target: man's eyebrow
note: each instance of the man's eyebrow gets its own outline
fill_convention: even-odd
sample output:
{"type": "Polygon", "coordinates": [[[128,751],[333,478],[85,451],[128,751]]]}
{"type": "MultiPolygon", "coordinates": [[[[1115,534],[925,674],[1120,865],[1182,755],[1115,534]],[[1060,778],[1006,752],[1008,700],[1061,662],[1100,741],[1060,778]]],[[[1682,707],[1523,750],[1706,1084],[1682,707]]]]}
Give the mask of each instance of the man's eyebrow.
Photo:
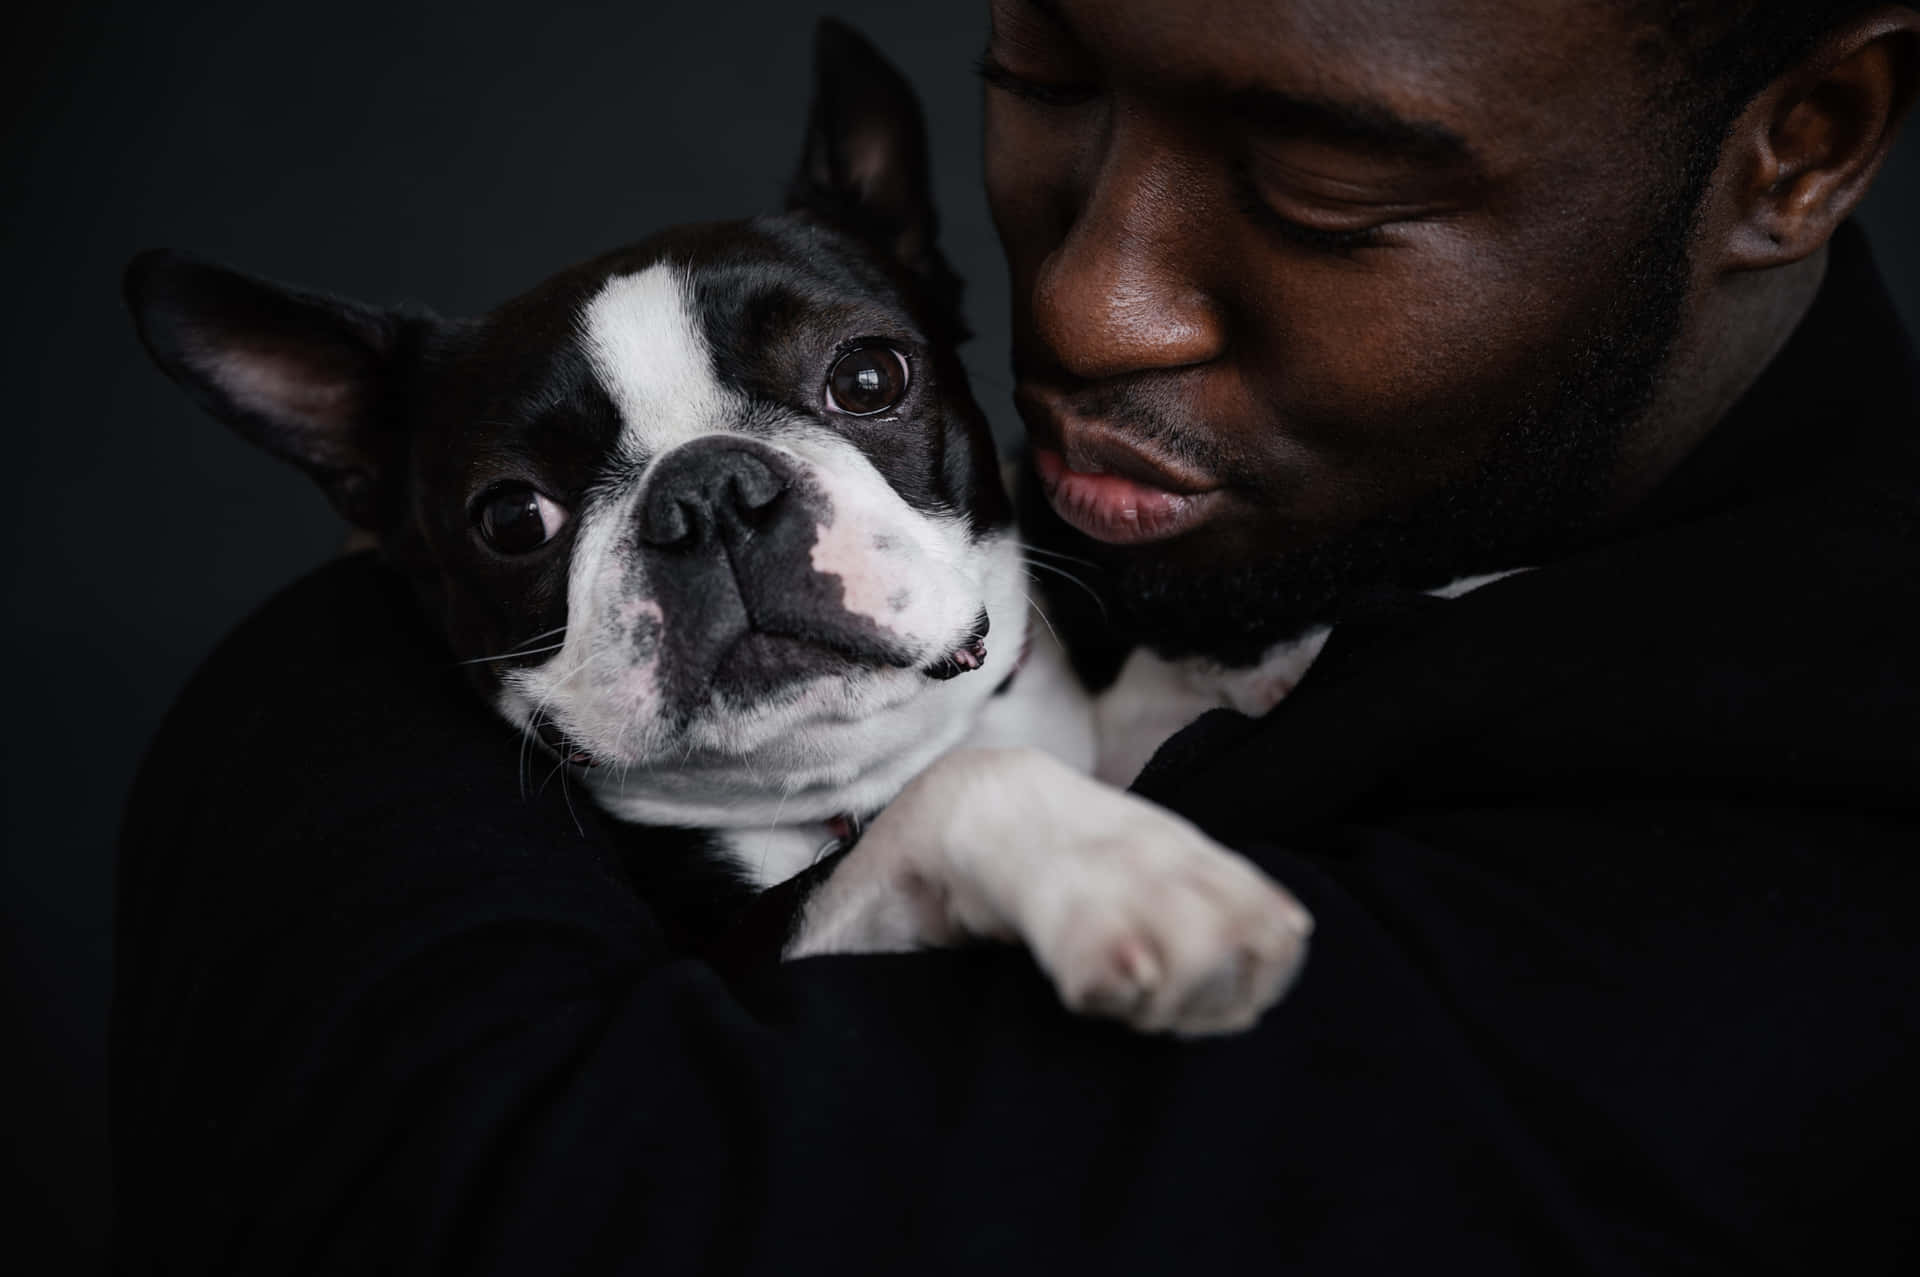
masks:
{"type": "Polygon", "coordinates": [[[1459,133],[1438,122],[1405,119],[1382,105],[1290,93],[1266,88],[1231,87],[1218,91],[1232,116],[1265,133],[1351,146],[1446,167],[1468,167],[1475,161],[1473,149],[1459,133]]]}

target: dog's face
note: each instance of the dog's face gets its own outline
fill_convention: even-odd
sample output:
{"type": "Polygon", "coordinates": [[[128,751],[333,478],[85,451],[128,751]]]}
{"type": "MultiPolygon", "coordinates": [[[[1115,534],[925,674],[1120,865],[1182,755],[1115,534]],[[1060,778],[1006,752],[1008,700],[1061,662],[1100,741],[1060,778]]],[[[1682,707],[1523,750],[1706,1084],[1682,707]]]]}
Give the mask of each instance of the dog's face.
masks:
{"type": "Polygon", "coordinates": [[[445,359],[415,467],[429,503],[412,511],[425,552],[441,574],[448,629],[467,658],[532,649],[537,655],[497,663],[494,694],[505,715],[580,754],[609,804],[635,819],[716,826],[873,806],[955,739],[998,678],[970,670],[993,622],[996,652],[1019,640],[1021,571],[984,423],[953,360],[863,245],[802,215],[674,233],[561,276],[481,322],[445,359]]]}
{"type": "Polygon", "coordinates": [[[788,213],[753,221],[678,229],[565,271],[474,322],[381,312],[288,291],[177,257],[148,254],[129,271],[129,294],[145,338],[162,366],[244,433],[304,466],[413,579],[500,712],[581,768],[608,807],[632,819],[712,828],[811,819],[874,808],[962,735],[1021,650],[1026,605],[1019,555],[988,432],[955,358],[957,291],[936,253],[917,108],[899,76],[844,30],[823,30],[809,143],[788,213]]]}

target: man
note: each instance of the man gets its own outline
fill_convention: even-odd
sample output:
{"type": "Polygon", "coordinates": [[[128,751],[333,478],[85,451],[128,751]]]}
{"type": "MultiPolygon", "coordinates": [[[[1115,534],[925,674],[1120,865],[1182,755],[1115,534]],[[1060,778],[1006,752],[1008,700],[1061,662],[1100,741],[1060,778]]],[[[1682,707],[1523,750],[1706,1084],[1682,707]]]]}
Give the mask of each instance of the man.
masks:
{"type": "Polygon", "coordinates": [[[1139,784],[1295,889],[1318,919],[1309,972],[1255,1033],[1215,1045],[1157,1043],[1066,1018],[1018,954],[973,952],[802,963],[729,982],[675,951],[611,866],[610,834],[551,805],[506,803],[481,721],[384,577],[338,570],[288,594],[220,653],[160,743],[129,821],[117,1034],[125,1265],[191,1271],[878,1271],[1165,1270],[1898,1271],[1920,1253],[1908,1151],[1919,1133],[1917,943],[1893,910],[1920,886],[1920,373],[1847,219],[1920,82],[1920,16],[1907,7],[1226,1],[1197,10],[1136,0],[997,0],[988,56],[987,183],[1013,272],[1020,393],[1061,541],[1095,564],[1124,642],[1235,660],[1324,619],[1336,634],[1297,693],[1263,722],[1210,715],[1163,748],[1139,784]],[[306,755],[261,762],[247,746],[305,716],[340,724],[306,755]],[[232,704],[265,653],[277,664],[271,697],[236,721],[203,708],[232,704]],[[1450,602],[1420,592],[1459,575],[1532,568],[1450,602]],[[184,977],[169,956],[190,942],[231,957],[184,977]]]}

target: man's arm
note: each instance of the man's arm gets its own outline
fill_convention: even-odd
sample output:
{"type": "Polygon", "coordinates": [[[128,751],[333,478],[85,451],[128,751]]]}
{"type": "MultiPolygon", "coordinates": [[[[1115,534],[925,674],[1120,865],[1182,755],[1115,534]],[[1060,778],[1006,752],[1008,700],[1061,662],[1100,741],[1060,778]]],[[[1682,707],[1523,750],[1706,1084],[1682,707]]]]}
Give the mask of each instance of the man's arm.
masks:
{"type": "Polygon", "coordinates": [[[770,964],[732,980],[675,950],[626,883],[596,818],[534,773],[522,800],[511,743],[407,629],[367,566],[340,565],[282,598],[216,658],[158,742],[130,816],[122,873],[114,1063],[119,1245],[129,1271],[814,1271],[1167,1271],[1289,1266],[1317,1273],[1398,1271],[1435,1262],[1482,1271],[1893,1271],[1916,1240],[1903,1166],[1915,1130],[1913,944],[1893,905],[1914,890],[1911,822],[1814,806],[1590,797],[1581,803],[1377,803],[1348,819],[1300,825],[1268,770],[1326,740],[1295,741],[1278,714],[1258,740],[1188,741],[1186,773],[1160,772],[1158,797],[1232,843],[1316,917],[1313,958],[1289,995],[1248,1034],[1203,1044],[1148,1038],[1066,1014],[1025,955],[1009,947],[770,964]]]}
{"type": "MultiPolygon", "coordinates": [[[[1418,974],[1378,931],[1336,900],[1309,904],[1341,937],[1318,945],[1312,974],[1256,1032],[1223,1044],[1187,1048],[1069,1016],[1024,955],[1010,948],[773,964],[733,981],[668,946],[649,908],[628,889],[597,818],[533,771],[523,799],[514,752],[371,564],[348,562],[297,587],[242,630],[187,693],[155,748],[130,811],[122,868],[114,1052],[119,1248],[129,1271],[725,1271],[1053,1269],[1065,1259],[1136,1272],[1271,1256],[1386,1256],[1384,1227],[1453,1230],[1486,1201],[1511,1225],[1457,1239],[1485,1270],[1534,1268],[1557,1244],[1502,1148],[1515,1130],[1418,974]]],[[[1305,865],[1281,858],[1265,866],[1285,882],[1318,882],[1305,865]]]]}

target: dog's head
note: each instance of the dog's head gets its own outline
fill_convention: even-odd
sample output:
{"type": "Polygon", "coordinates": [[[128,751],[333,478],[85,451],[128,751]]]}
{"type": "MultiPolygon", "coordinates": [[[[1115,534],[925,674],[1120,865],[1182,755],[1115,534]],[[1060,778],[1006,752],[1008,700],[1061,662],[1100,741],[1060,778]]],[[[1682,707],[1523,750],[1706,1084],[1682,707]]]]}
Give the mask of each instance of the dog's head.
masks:
{"type": "Polygon", "coordinates": [[[127,292],[141,335],[161,367],[246,437],[298,465],[415,580],[453,645],[506,717],[580,765],[608,807],[634,820],[713,827],[811,819],[875,807],[961,734],[1021,651],[1026,609],[1019,557],[987,427],[952,349],[962,337],[957,281],[937,252],[920,109],[904,79],[850,30],[824,23],[817,42],[815,100],[787,212],[750,221],[679,228],[564,271],[478,320],[457,322],[295,292],[171,254],[145,254],[128,269],[127,292]]]}

